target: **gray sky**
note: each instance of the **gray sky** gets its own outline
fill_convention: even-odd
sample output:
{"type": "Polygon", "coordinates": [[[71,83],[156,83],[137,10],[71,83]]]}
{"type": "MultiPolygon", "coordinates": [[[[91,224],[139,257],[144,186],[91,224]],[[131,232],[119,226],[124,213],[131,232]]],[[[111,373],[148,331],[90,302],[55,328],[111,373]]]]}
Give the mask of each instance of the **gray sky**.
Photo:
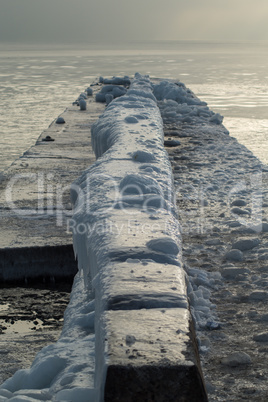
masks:
{"type": "Polygon", "coordinates": [[[268,40],[268,0],[136,0],[132,1],[124,0],[0,0],[0,42],[32,42],[57,43],[118,42],[148,40],[259,40],[268,40]]]}

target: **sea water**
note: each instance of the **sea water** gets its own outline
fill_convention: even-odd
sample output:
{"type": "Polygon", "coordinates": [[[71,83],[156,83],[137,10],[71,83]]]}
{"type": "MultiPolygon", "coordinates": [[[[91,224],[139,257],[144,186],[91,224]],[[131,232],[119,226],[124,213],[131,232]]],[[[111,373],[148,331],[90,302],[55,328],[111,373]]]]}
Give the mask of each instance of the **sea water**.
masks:
{"type": "Polygon", "coordinates": [[[0,171],[5,169],[34,143],[40,134],[93,81],[100,76],[109,77],[113,75],[132,75],[137,72],[155,77],[177,79],[185,83],[201,100],[206,101],[212,110],[224,116],[224,125],[237,140],[247,146],[261,161],[268,164],[268,43],[216,43],[184,41],[161,42],[152,42],[109,46],[93,44],[73,47],[57,45],[53,46],[0,45],[0,171]]]}

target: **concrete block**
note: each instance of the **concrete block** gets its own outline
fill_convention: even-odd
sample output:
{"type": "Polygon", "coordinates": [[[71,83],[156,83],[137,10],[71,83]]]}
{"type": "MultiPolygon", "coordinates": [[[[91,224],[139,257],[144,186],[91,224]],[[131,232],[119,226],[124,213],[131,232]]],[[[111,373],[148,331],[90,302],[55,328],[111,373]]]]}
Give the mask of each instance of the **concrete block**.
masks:
{"type": "Polygon", "coordinates": [[[100,294],[95,300],[101,300],[102,304],[102,309],[115,310],[129,310],[147,308],[162,308],[181,307],[188,308],[187,294],[185,280],[185,272],[181,267],[169,264],[158,264],[151,260],[140,260],[130,259],[122,263],[111,263],[107,265],[100,275],[100,287],[95,292],[100,294]]]}
{"type": "Polygon", "coordinates": [[[102,346],[105,351],[104,361],[97,361],[97,372],[101,373],[100,366],[106,367],[106,377],[103,392],[103,401],[122,401],[126,402],[151,401],[161,401],[198,402],[207,401],[207,397],[195,346],[194,332],[189,330],[192,326],[189,310],[182,308],[160,309],[121,311],[107,311],[104,315],[103,320],[104,324],[102,338],[104,340],[102,346]]]}

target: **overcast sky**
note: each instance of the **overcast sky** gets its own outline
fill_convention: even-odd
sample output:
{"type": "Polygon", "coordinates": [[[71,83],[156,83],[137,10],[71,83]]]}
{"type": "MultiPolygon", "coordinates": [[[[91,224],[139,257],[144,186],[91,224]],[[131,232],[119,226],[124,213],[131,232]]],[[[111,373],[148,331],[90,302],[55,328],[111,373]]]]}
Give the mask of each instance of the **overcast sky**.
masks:
{"type": "Polygon", "coordinates": [[[45,43],[110,42],[117,42],[149,40],[221,40],[226,41],[235,40],[268,40],[268,0],[262,0],[113,0],[0,0],[0,42],[41,42],[45,43]]]}

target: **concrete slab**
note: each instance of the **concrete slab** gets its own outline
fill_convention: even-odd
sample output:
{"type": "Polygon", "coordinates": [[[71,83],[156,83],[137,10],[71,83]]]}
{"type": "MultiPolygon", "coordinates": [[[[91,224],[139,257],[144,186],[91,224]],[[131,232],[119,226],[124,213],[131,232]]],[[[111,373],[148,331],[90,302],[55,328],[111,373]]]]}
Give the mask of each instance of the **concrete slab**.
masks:
{"type": "Polygon", "coordinates": [[[0,188],[0,207],[2,227],[0,242],[0,248],[7,248],[35,246],[56,245],[71,243],[71,234],[66,232],[66,225],[63,225],[63,215],[71,214],[70,196],[69,188],[72,182],[91,164],[95,161],[95,156],[91,146],[91,135],[90,130],[93,123],[103,111],[106,106],[95,102],[93,98],[87,98],[88,107],[86,111],[82,111],[75,105],[69,106],[61,116],[65,119],[65,124],[56,124],[56,120],[42,133],[34,146],[27,151],[8,168],[1,177],[0,188]],[[55,141],[42,141],[48,136],[52,137],[55,141]]]}
{"type": "MultiPolygon", "coordinates": [[[[72,215],[72,207],[70,201],[70,185],[85,169],[95,161],[95,156],[91,146],[91,126],[105,108],[105,104],[95,103],[95,96],[87,98],[87,111],[81,111],[77,105],[71,105],[60,115],[65,119],[65,124],[57,124],[55,120],[40,136],[35,145],[28,150],[7,169],[0,178],[0,207],[1,227],[0,248],[3,258],[0,268],[0,277],[4,280],[10,280],[13,273],[17,279],[23,279],[23,277],[41,275],[51,275],[54,271],[47,263],[55,260],[55,246],[59,247],[59,256],[66,245],[72,248],[72,235],[68,228],[68,220],[72,215]],[[20,272],[15,271],[16,261],[21,261],[20,272]],[[38,259],[35,251],[38,247],[44,248],[44,254],[40,249],[38,259]],[[44,141],[48,136],[55,141],[44,141]]],[[[75,274],[76,266],[72,253],[68,252],[65,256],[66,268],[66,275],[75,274]]],[[[98,92],[99,86],[93,87],[93,93],[98,92]]]]}

